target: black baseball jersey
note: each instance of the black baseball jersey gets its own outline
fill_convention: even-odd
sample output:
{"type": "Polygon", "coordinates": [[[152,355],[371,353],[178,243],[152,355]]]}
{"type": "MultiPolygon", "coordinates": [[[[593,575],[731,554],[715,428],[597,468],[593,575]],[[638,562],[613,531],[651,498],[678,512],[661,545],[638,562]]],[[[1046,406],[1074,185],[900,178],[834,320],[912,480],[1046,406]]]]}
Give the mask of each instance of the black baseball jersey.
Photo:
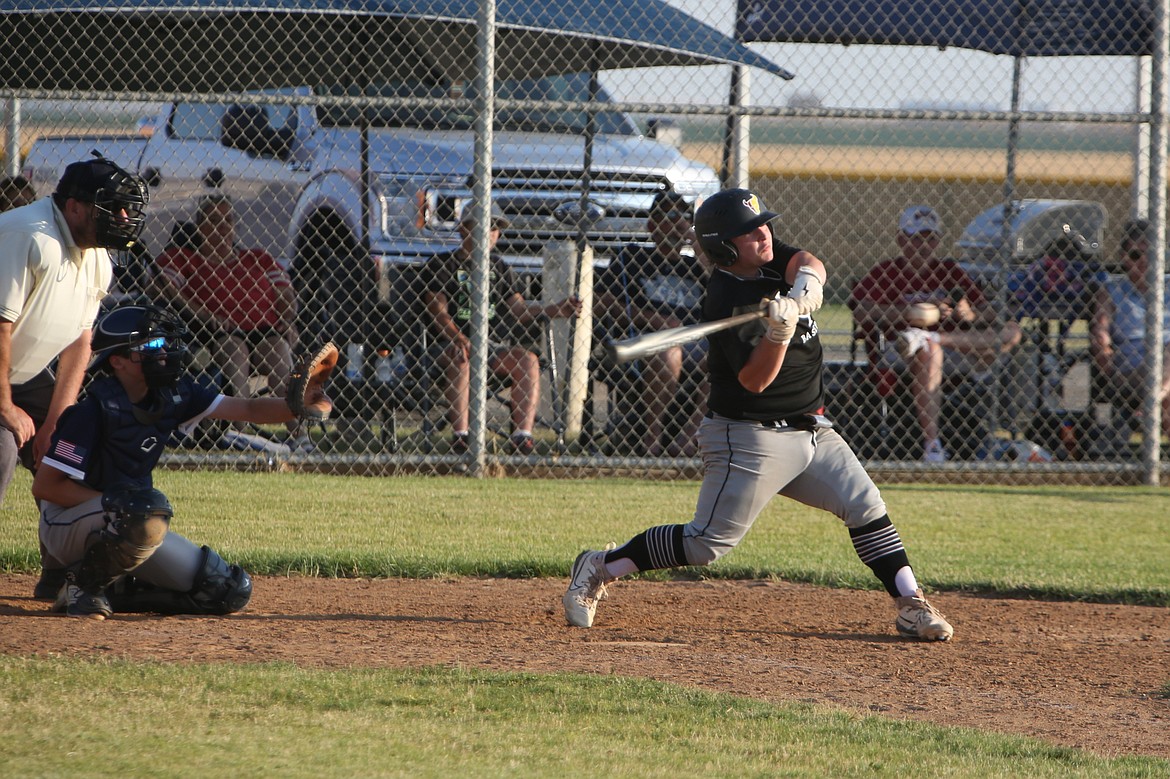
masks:
{"type": "MultiPolygon", "coordinates": [[[[765,319],[712,334],[708,339],[708,370],[710,377],[709,411],[734,419],[775,420],[816,412],[823,407],[823,353],[815,320],[808,316],[800,319],[777,378],[760,394],[751,393],[741,385],[737,376],[768,327],[765,319]]],[[[753,279],[742,279],[722,269],[715,270],[709,279],[703,310],[703,321],[713,321],[759,309],[762,299],[774,297],[776,293],[787,294],[791,287],[785,280],[785,271],[791,259],[800,249],[775,241],[773,261],[762,267],[760,276],[753,279]]]]}
{"type": "MultiPolygon", "coordinates": [[[[425,292],[446,295],[449,313],[464,335],[470,336],[470,323],[472,316],[471,292],[470,288],[471,270],[470,260],[461,260],[456,252],[434,255],[423,266],[421,272],[421,284],[425,292]]],[[[516,276],[497,254],[491,254],[488,271],[489,301],[488,316],[490,339],[497,342],[508,342],[512,336],[513,321],[508,309],[508,301],[516,294],[520,294],[521,288],[516,276]]]]}
{"type": "Polygon", "coordinates": [[[154,391],[149,406],[133,404],[116,378],[107,375],[92,382],[84,397],[61,415],[43,464],[56,468],[90,488],[102,492],[123,488],[148,488],[152,486],[152,472],[174,430],[186,434],[219,405],[223,396],[202,386],[188,376],[183,376],[174,388],[154,391]]]}
{"type": "MultiPolygon", "coordinates": [[[[631,244],[626,246],[599,276],[595,284],[596,291],[611,293],[623,308],[650,310],[677,318],[682,325],[697,323],[705,285],[705,270],[694,257],[684,257],[676,263],[659,256],[654,247],[631,244]]],[[[613,333],[618,337],[625,337],[631,334],[623,331],[613,333]]]]}

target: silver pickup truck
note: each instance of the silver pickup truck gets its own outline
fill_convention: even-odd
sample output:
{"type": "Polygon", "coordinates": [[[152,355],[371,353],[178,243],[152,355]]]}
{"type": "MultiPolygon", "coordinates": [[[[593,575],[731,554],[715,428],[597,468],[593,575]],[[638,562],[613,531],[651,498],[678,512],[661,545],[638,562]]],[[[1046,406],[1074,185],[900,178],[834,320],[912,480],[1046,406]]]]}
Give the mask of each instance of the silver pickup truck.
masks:
{"type": "MultiPolygon", "coordinates": [[[[183,227],[200,195],[218,191],[234,197],[240,244],[263,247],[288,266],[298,289],[303,329],[345,341],[372,343],[389,338],[383,323],[394,320],[397,271],[457,245],[456,218],[471,195],[474,158],[473,117],[466,109],[436,108],[361,109],[343,101],[328,102],[329,90],[308,88],[264,95],[254,105],[182,102],[163,106],[149,137],[45,137],[33,144],[23,170],[42,192],[48,191],[67,163],[87,157],[92,148],[144,176],[152,191],[144,242],[152,255],[185,236],[183,227]],[[368,244],[362,240],[361,124],[368,126],[368,244]]],[[[538,287],[542,250],[550,240],[575,238],[582,194],[586,119],[584,112],[517,110],[498,112],[493,153],[493,196],[511,222],[498,247],[507,262],[538,287]]],[[[601,266],[623,244],[645,239],[645,220],[655,192],[670,188],[696,200],[718,189],[717,175],[707,166],[686,159],[672,146],[644,137],[629,116],[618,113],[597,114],[590,166],[588,239],[601,266]]],[[[497,96],[519,100],[586,101],[589,75],[581,74],[500,83],[497,96]]],[[[392,85],[365,93],[395,98],[470,98],[469,83],[417,83],[392,85]]]]}

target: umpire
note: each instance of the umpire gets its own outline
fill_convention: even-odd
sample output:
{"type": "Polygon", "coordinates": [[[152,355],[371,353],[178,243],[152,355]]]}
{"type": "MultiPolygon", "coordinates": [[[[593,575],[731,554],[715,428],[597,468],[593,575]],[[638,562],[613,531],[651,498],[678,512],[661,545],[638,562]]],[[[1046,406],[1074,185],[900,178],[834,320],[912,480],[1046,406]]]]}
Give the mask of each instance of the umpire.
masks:
{"type": "Polygon", "coordinates": [[[569,624],[589,628],[607,583],[638,571],[711,564],[738,544],[774,494],[834,513],[846,524],[857,556],[874,572],[892,598],[897,612],[895,627],[901,635],[921,640],[948,641],[954,632],[950,624],[924,597],[881,495],[855,455],[823,413],[823,354],[814,313],[821,307],[826,273],[823,263],[812,254],[774,239],[770,225],[779,215],[766,209],[757,195],[745,189],[729,189],[707,198],[696,213],[695,230],[699,246],[715,267],[707,286],[702,319],[711,322],[766,306],[768,318],[709,336],[708,367],[710,383],[709,411],[698,432],[705,472],[694,517],[689,523],[660,525],[643,531],[613,551],[583,551],[575,560],[563,602],[569,624]]]}
{"type": "MultiPolygon", "coordinates": [[[[149,190],[142,179],[101,156],[67,165],[52,196],[0,215],[0,503],[12,479],[18,462],[33,471],[48,449],[58,417],[77,400],[90,356],[91,330],[113,275],[111,252],[122,253],[134,246],[143,227],[149,190]]],[[[42,557],[42,576],[33,590],[35,598],[54,598],[64,581],[64,572],[42,557]]]]}

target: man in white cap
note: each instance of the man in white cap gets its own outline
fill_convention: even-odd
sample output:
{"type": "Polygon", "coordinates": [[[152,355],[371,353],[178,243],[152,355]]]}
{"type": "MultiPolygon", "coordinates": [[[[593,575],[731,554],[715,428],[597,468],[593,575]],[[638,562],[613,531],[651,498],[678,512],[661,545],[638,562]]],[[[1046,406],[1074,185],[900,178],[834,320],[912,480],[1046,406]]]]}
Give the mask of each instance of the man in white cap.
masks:
{"type": "MultiPolygon", "coordinates": [[[[948,457],[940,438],[939,425],[944,377],[977,373],[989,369],[997,356],[1017,346],[1022,335],[1017,323],[1008,321],[998,334],[995,329],[996,314],[980,287],[954,260],[935,257],[944,226],[936,210],[926,205],[911,205],[902,211],[895,238],[900,251],[899,256],[877,263],[853,290],[849,303],[860,331],[884,334],[888,348],[868,355],[882,394],[891,392],[901,370],[909,374],[917,417],[923,433],[922,459],[926,462],[944,462],[948,457]]],[[[866,338],[871,347],[878,339],[866,338]]]]}

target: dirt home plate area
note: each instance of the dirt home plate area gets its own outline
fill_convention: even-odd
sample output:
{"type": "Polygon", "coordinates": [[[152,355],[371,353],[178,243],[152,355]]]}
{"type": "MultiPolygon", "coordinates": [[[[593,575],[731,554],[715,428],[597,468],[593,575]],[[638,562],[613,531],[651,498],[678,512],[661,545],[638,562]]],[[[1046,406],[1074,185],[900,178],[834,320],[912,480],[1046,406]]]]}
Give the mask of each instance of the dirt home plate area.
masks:
{"type": "Polygon", "coordinates": [[[883,592],[828,589],[780,582],[722,581],[620,581],[601,605],[594,629],[567,628],[559,601],[565,584],[559,579],[368,580],[258,577],[252,602],[244,613],[223,618],[122,615],[102,623],[50,615],[47,604],[31,599],[32,575],[0,576],[0,652],[12,655],[112,657],[169,662],[252,663],[278,661],[320,668],[451,666],[525,672],[565,671],[645,677],[784,704],[795,701],[834,706],[881,716],[1025,735],[1110,756],[1134,754],[1170,758],[1170,701],[1161,694],[1170,677],[1170,620],[1164,608],[1004,599],[943,592],[931,597],[956,627],[956,638],[948,644],[924,644],[900,639],[893,633],[893,609],[883,592]]]}

